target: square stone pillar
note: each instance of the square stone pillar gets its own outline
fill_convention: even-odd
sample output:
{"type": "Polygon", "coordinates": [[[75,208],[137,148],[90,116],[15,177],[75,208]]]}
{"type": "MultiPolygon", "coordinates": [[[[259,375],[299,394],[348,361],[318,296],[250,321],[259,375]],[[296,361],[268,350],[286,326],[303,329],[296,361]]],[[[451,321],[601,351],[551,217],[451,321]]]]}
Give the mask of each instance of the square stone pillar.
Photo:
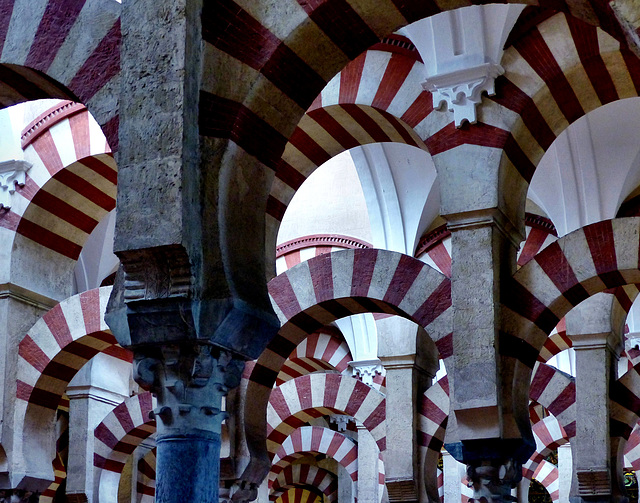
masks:
{"type": "Polygon", "coordinates": [[[559,503],[569,503],[569,497],[570,497],[573,475],[572,448],[570,443],[568,443],[558,447],[558,466],[559,488],[559,503]]]}
{"type": "Polygon", "coordinates": [[[363,425],[357,424],[358,438],[358,467],[357,496],[358,503],[379,503],[379,451],[376,442],[370,433],[363,425]]]}

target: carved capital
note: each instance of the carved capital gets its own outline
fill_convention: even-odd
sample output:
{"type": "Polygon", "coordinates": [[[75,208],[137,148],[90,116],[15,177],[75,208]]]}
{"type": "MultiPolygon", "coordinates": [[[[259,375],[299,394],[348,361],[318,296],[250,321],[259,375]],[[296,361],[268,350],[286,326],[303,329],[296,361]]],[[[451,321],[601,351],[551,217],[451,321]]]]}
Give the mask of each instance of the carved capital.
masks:
{"type": "Polygon", "coordinates": [[[0,209],[7,210],[11,208],[11,199],[16,189],[16,185],[21,187],[25,185],[26,181],[26,173],[33,166],[29,163],[22,160],[9,160],[0,162],[0,209]]]}
{"type": "Polygon", "coordinates": [[[380,360],[362,360],[360,361],[355,361],[349,362],[349,365],[352,369],[352,375],[360,380],[365,384],[373,387],[373,379],[376,374],[380,374],[383,372],[384,368],[380,360]]]}
{"type": "Polygon", "coordinates": [[[239,385],[244,362],[235,358],[228,352],[211,345],[194,343],[172,344],[164,345],[157,348],[142,350],[134,354],[134,378],[143,387],[149,389],[157,396],[158,406],[152,413],[157,421],[159,435],[175,432],[186,433],[202,430],[220,434],[221,425],[227,415],[223,408],[223,399],[230,389],[239,385]]]}
{"type": "Polygon", "coordinates": [[[474,494],[470,502],[480,502],[484,497],[485,503],[497,503],[517,501],[517,498],[511,495],[511,490],[516,487],[522,478],[522,465],[512,459],[505,461],[500,461],[494,460],[488,461],[484,461],[467,466],[467,475],[470,482],[469,486],[473,488],[474,494]]]}
{"type": "Polygon", "coordinates": [[[16,489],[14,490],[0,490],[0,503],[37,503],[40,497],[38,493],[20,489],[16,489]]]}

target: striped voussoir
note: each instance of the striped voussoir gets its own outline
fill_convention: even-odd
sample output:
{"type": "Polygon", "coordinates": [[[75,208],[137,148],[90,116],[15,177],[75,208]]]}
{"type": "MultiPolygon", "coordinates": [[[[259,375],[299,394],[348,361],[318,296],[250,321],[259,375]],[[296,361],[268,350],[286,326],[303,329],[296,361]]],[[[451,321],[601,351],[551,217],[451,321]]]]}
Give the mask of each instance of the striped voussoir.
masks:
{"type": "Polygon", "coordinates": [[[444,503],[444,473],[438,467],[437,469],[437,481],[438,493],[438,497],[437,501],[441,502],[439,503],[444,503]]]}
{"type": "Polygon", "coordinates": [[[559,494],[559,475],[558,468],[553,463],[543,460],[537,467],[533,477],[536,480],[546,489],[550,496],[553,503],[557,503],[560,501],[559,494]]]}
{"type": "Polygon", "coordinates": [[[138,499],[137,503],[155,503],[155,490],[156,468],[156,449],[155,447],[138,461],[138,466],[137,489],[138,499]]]}
{"type": "Polygon", "coordinates": [[[276,387],[289,380],[309,373],[330,370],[342,372],[348,368],[348,363],[353,360],[350,350],[346,342],[337,329],[330,327],[315,332],[307,337],[294,349],[285,362],[276,380],[276,387]]]}
{"type": "Polygon", "coordinates": [[[424,392],[421,401],[419,414],[418,436],[421,470],[425,475],[426,490],[432,499],[436,498],[438,493],[438,476],[436,471],[439,458],[444,441],[450,405],[448,376],[445,375],[424,392]]]}
{"type": "Polygon", "coordinates": [[[132,357],[130,352],[119,346],[104,321],[104,313],[112,287],[103,287],[81,293],[65,300],[46,313],[28,332],[19,344],[17,379],[17,399],[51,410],[52,415],[58,407],[70,381],[83,365],[98,353],[102,353],[130,362],[132,357]]]}
{"type": "Polygon", "coordinates": [[[640,470],[640,424],[636,423],[624,447],[625,462],[625,466],[631,466],[635,472],[636,471],[640,470]]]}
{"type": "Polygon", "coordinates": [[[538,357],[538,361],[544,363],[548,362],[553,357],[565,350],[572,347],[572,342],[566,331],[566,321],[563,317],[545,342],[543,348],[542,348],[538,357]]]}
{"type": "Polygon", "coordinates": [[[114,408],[94,430],[95,443],[94,466],[101,472],[111,472],[119,476],[126,462],[131,454],[140,443],[154,433],[156,428],[155,421],[149,417],[153,409],[153,399],[150,392],[145,392],[129,398],[114,408]]]}
{"type": "Polygon", "coordinates": [[[569,439],[573,438],[576,433],[576,418],[577,410],[575,402],[576,393],[575,382],[574,378],[558,370],[551,366],[538,362],[535,366],[531,380],[530,389],[530,399],[546,408],[558,421],[569,439]]]}
{"type": "Polygon", "coordinates": [[[285,440],[275,454],[269,478],[269,484],[271,488],[279,474],[284,471],[291,461],[298,458],[300,454],[311,453],[319,453],[331,458],[344,467],[352,480],[357,482],[358,476],[357,445],[355,441],[343,434],[326,428],[315,426],[304,426],[295,430],[285,440]]]}
{"type": "Polygon", "coordinates": [[[536,444],[536,449],[527,462],[523,467],[523,477],[530,479],[535,478],[535,473],[539,466],[552,451],[569,442],[569,438],[559,422],[554,416],[548,416],[532,426],[533,433],[536,444]]]}
{"type": "Polygon", "coordinates": [[[277,476],[271,483],[269,499],[273,501],[277,500],[283,493],[292,487],[299,486],[310,486],[316,488],[321,491],[329,502],[333,502],[337,500],[338,492],[338,484],[336,475],[322,468],[308,464],[296,464],[289,465],[282,471],[277,476]]]}
{"type": "Polygon", "coordinates": [[[10,211],[0,219],[0,225],[72,260],[77,259],[87,238],[100,221],[115,207],[117,172],[115,161],[100,128],[84,106],[70,101],[63,101],[43,113],[23,130],[22,141],[25,159],[33,164],[27,175],[25,186],[17,188],[16,192],[20,197],[15,197],[10,211]]]}
{"type": "Polygon", "coordinates": [[[27,101],[48,98],[74,99],[87,105],[101,125],[113,149],[117,148],[119,79],[120,63],[120,4],[105,2],[50,0],[30,4],[26,9],[21,2],[13,0],[0,0],[0,108],[27,101]]]}
{"type": "Polygon", "coordinates": [[[532,368],[549,334],[570,310],[588,297],[602,291],[624,285],[637,283],[640,279],[638,258],[640,218],[634,217],[601,221],[581,228],[557,240],[542,251],[516,273],[505,292],[503,299],[504,312],[500,348],[503,355],[518,360],[525,367],[532,368]]]}
{"type": "Polygon", "coordinates": [[[276,503],[323,503],[322,493],[318,491],[307,488],[299,487],[291,487],[276,500],[276,503]]]}
{"type": "Polygon", "coordinates": [[[63,461],[59,455],[57,455],[52,462],[54,474],[54,480],[44,492],[40,496],[39,503],[52,503],[61,484],[66,479],[67,473],[66,467],[63,461]]]}
{"type": "Polygon", "coordinates": [[[612,437],[619,437],[625,440],[629,439],[632,432],[640,417],[640,367],[635,366],[610,385],[609,395],[610,413],[610,433],[612,437]]]}
{"type": "Polygon", "coordinates": [[[311,419],[336,413],[353,417],[367,428],[376,442],[379,449],[383,452],[386,447],[386,428],[385,424],[386,402],[384,395],[356,379],[334,373],[315,373],[293,379],[273,389],[268,403],[266,416],[267,450],[272,458],[290,434],[305,424],[311,419]]]}

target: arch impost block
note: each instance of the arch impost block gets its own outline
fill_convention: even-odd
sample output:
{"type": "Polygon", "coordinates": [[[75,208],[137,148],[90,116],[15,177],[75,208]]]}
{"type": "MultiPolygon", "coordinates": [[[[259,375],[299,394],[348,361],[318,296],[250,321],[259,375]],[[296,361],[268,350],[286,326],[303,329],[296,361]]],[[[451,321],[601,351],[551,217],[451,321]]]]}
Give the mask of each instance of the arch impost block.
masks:
{"type": "Polygon", "coordinates": [[[490,226],[493,226],[501,232],[505,237],[509,239],[514,246],[518,248],[525,237],[520,230],[521,225],[515,225],[499,208],[487,208],[456,214],[442,215],[447,221],[447,229],[452,232],[460,230],[473,229],[490,226]]]}

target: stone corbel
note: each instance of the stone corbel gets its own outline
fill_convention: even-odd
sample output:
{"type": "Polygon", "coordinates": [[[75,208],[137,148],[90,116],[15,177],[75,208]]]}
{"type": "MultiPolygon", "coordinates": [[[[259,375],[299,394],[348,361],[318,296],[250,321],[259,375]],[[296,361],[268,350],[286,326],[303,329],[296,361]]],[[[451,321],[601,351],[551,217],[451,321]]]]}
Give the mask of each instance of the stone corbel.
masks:
{"type": "Polygon", "coordinates": [[[11,208],[11,200],[16,189],[16,185],[23,187],[26,182],[26,173],[33,165],[23,160],[9,160],[0,162],[0,209],[7,210],[11,208]]]}
{"type": "Polygon", "coordinates": [[[478,66],[457,70],[447,73],[435,75],[427,78],[422,84],[424,89],[432,93],[434,110],[439,108],[446,102],[447,109],[453,112],[456,127],[460,127],[465,120],[472,124],[477,122],[476,108],[481,102],[482,93],[486,92],[489,96],[495,95],[495,79],[504,73],[504,69],[499,64],[491,63],[486,63],[478,66]]]}
{"type": "Polygon", "coordinates": [[[360,380],[365,384],[373,387],[373,379],[376,374],[380,374],[383,372],[384,368],[381,361],[376,359],[377,360],[369,360],[353,361],[348,364],[352,369],[352,375],[360,380]]]}
{"type": "Polygon", "coordinates": [[[336,415],[331,415],[329,419],[331,423],[336,425],[338,432],[345,432],[350,421],[355,421],[352,417],[347,415],[335,414],[336,415]]]}

